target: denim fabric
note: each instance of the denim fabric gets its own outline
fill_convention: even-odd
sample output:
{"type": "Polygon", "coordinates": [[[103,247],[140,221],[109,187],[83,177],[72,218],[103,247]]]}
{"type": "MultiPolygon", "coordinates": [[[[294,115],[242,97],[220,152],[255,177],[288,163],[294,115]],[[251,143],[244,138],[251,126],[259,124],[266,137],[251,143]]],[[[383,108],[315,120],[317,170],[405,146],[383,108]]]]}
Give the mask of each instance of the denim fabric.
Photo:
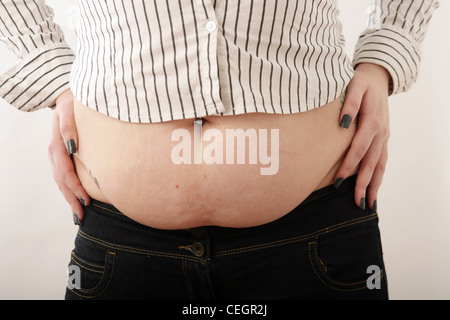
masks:
{"type": "Polygon", "coordinates": [[[367,209],[363,210],[354,204],[354,191],[356,175],[344,181],[339,189],[329,186],[314,192],[294,210],[278,220],[262,226],[247,228],[204,227],[188,230],[158,230],[141,225],[128,218],[112,206],[95,200],[85,209],[85,217],[77,235],[69,265],[78,269],[79,279],[77,288],[66,288],[66,299],[97,299],[204,300],[216,299],[225,300],[258,299],[262,300],[315,299],[389,299],[377,214],[367,209]],[[380,271],[378,278],[372,270],[371,266],[380,271]]]}

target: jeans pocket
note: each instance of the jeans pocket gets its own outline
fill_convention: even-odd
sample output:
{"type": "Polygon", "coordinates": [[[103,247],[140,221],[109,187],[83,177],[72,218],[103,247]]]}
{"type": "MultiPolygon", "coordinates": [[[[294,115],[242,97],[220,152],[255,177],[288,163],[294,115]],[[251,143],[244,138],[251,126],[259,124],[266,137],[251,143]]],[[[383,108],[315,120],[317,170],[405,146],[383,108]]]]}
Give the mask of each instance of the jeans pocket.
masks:
{"type": "Polygon", "coordinates": [[[374,219],[351,225],[317,237],[313,241],[309,242],[309,256],[312,268],[319,279],[323,284],[332,289],[339,291],[353,291],[376,288],[378,289],[381,284],[385,285],[384,278],[385,275],[381,242],[378,226],[378,219],[374,219]]]}
{"type": "Polygon", "coordinates": [[[113,274],[116,255],[114,251],[98,248],[94,251],[84,252],[85,256],[80,253],[76,253],[76,250],[72,251],[71,258],[69,265],[69,275],[70,273],[67,290],[81,298],[86,298],[90,299],[99,297],[107,290],[111,282],[113,274]],[[100,259],[101,256],[102,262],[100,263],[94,259],[88,257],[96,253],[100,259]]]}

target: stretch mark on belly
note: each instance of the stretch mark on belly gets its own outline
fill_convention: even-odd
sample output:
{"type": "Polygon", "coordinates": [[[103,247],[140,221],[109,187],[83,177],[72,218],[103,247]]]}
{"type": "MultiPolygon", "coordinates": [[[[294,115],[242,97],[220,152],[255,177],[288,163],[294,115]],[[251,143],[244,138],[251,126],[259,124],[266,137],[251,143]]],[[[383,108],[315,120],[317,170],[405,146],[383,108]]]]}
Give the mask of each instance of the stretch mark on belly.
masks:
{"type": "Polygon", "coordinates": [[[91,171],[89,168],[89,173],[91,177],[94,181],[96,185],[98,188],[99,189],[101,190],[99,183],[96,177],[93,176],[91,171]]]}

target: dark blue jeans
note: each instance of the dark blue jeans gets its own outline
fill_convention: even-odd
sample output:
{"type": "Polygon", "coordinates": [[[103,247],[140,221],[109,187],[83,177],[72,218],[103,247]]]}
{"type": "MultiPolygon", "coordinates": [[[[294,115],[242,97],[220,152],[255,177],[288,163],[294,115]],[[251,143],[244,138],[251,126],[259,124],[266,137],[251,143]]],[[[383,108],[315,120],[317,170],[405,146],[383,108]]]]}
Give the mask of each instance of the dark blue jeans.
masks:
{"type": "Polygon", "coordinates": [[[226,300],[249,299],[253,300],[304,299],[388,299],[388,291],[379,230],[377,213],[359,208],[354,202],[355,175],[345,181],[339,189],[329,186],[314,192],[294,210],[278,220],[262,226],[241,229],[210,226],[188,230],[167,231],[146,227],[128,218],[112,206],[94,200],[85,210],[85,217],[77,235],[69,266],[70,281],[66,293],[66,299],[105,299],[226,300]]]}

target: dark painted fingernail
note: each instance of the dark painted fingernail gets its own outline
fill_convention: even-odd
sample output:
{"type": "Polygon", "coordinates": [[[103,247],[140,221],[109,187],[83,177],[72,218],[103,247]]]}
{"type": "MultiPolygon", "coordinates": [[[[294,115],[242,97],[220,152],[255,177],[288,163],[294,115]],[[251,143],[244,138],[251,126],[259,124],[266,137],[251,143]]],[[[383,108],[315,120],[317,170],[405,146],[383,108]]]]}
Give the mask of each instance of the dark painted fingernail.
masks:
{"type": "Polygon", "coordinates": [[[336,189],[339,188],[345,179],[343,178],[339,178],[335,181],[334,186],[336,189]]]}
{"type": "Polygon", "coordinates": [[[79,226],[81,224],[79,218],[77,214],[73,214],[73,220],[75,225],[79,226]]]}
{"type": "Polygon", "coordinates": [[[341,127],[348,129],[349,129],[352,122],[352,117],[350,115],[346,114],[346,116],[345,114],[341,121],[340,126],[341,127]]]}
{"type": "Polygon", "coordinates": [[[364,210],[366,206],[365,199],[365,197],[363,197],[362,199],[361,197],[360,204],[360,208],[364,210]]]}
{"type": "Polygon", "coordinates": [[[377,211],[377,200],[374,200],[373,204],[373,208],[372,209],[373,213],[376,213],[377,211]]]}
{"type": "Polygon", "coordinates": [[[79,199],[82,205],[85,206],[86,206],[86,201],[82,198],[79,199]]]}
{"type": "Polygon", "coordinates": [[[67,151],[69,155],[74,155],[72,154],[76,153],[76,145],[74,140],[72,139],[71,139],[67,141],[67,151]]]}

